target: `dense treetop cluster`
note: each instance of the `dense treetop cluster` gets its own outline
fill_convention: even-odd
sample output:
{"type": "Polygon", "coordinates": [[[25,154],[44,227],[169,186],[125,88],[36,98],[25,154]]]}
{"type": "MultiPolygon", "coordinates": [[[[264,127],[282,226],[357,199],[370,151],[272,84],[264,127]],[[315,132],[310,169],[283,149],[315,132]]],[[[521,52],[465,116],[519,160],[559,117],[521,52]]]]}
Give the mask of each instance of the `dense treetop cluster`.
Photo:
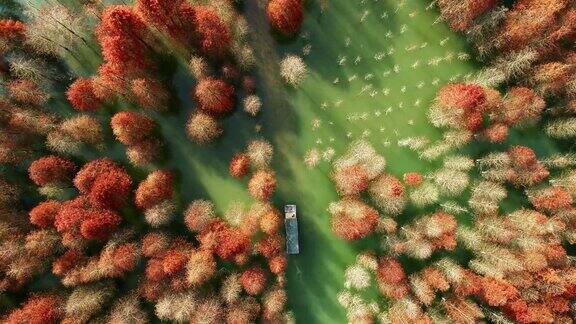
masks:
{"type": "Polygon", "coordinates": [[[346,308],[349,321],[356,323],[475,323],[481,321],[500,323],[572,323],[576,304],[576,268],[572,255],[575,231],[573,169],[576,162],[567,141],[574,140],[573,85],[575,81],[572,45],[576,35],[575,12],[571,1],[515,1],[510,5],[497,1],[437,1],[441,16],[454,31],[462,32],[475,48],[477,58],[485,62],[487,66],[473,78],[445,85],[439,91],[428,112],[429,122],[443,131],[441,140],[415,137],[402,139],[399,144],[417,152],[421,159],[434,163],[434,170],[425,174],[409,171],[400,179],[385,172],[385,161],[368,142],[354,142],[347,152],[333,163],[332,179],[341,199],[328,206],[335,234],[349,241],[376,235],[381,241],[381,247],[361,253],[344,274],[344,288],[339,295],[339,302],[346,308]],[[516,131],[528,129],[555,140],[562,153],[539,157],[532,146],[513,144],[522,141],[516,131]],[[373,299],[362,292],[376,288],[381,298],[373,299]]]}
{"type": "MultiPolygon", "coordinates": [[[[223,132],[221,120],[234,113],[239,105],[251,117],[257,116],[262,104],[256,93],[256,81],[253,75],[254,55],[249,42],[249,23],[241,13],[241,2],[229,0],[194,1],[138,0],[131,4],[109,4],[105,1],[78,1],[74,5],[56,1],[29,2],[22,6],[11,0],[0,14],[0,53],[1,94],[0,101],[0,161],[3,170],[0,179],[0,292],[2,296],[2,323],[144,323],[157,320],[196,323],[292,322],[292,316],[287,312],[284,272],[287,264],[281,227],[283,214],[270,202],[277,183],[271,165],[273,146],[264,139],[254,139],[231,161],[230,174],[238,178],[252,173],[245,187],[254,200],[250,203],[234,203],[222,215],[210,200],[182,201],[176,171],[165,167],[167,156],[157,119],[160,114],[171,114],[178,99],[171,77],[181,66],[194,82],[188,93],[194,108],[184,128],[192,146],[213,143],[223,132]],[[114,153],[117,141],[125,151],[125,158],[114,153]]],[[[268,12],[272,29],[294,37],[303,21],[303,8],[300,0],[270,2],[268,12]]]]}

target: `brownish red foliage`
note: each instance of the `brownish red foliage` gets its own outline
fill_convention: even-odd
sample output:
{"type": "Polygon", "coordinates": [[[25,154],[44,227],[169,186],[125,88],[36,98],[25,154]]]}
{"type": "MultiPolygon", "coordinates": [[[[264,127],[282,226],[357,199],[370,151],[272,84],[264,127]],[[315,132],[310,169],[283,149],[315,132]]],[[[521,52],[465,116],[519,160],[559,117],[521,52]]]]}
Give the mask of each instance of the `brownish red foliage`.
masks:
{"type": "Polygon", "coordinates": [[[165,170],[156,170],[148,175],[146,179],[142,182],[141,182],[136,191],[135,198],[136,207],[143,209],[148,209],[161,202],[172,197],[173,191],[173,176],[172,172],[165,170]]]}
{"type": "Polygon", "coordinates": [[[80,227],[80,232],[83,237],[87,239],[102,240],[107,239],[114,230],[119,226],[122,220],[120,216],[114,212],[110,210],[99,210],[97,211],[91,211],[85,215],[85,219],[81,222],[80,227]]]}
{"type": "Polygon", "coordinates": [[[356,240],[365,237],[374,231],[378,223],[379,215],[377,211],[369,206],[359,201],[346,201],[343,203],[351,205],[345,207],[332,217],[331,226],[336,235],[346,240],[356,240]]]}
{"type": "Polygon", "coordinates": [[[75,249],[69,249],[52,263],[52,273],[58,276],[62,276],[74,268],[82,264],[83,258],[84,260],[84,255],[79,251],[75,249]]]}
{"type": "Polygon", "coordinates": [[[76,110],[83,111],[92,111],[96,110],[101,107],[102,103],[96,96],[94,90],[92,80],[80,78],[73,82],[68,89],[67,93],[66,91],[67,98],[71,104],[76,110]]]}
{"type": "Polygon", "coordinates": [[[531,202],[536,209],[540,211],[551,211],[551,212],[563,209],[567,209],[571,207],[573,201],[571,194],[567,190],[562,187],[555,186],[539,191],[533,196],[529,198],[531,202]]]}
{"type": "Polygon", "coordinates": [[[536,0],[523,0],[515,2],[512,8],[507,15],[505,20],[501,27],[499,34],[504,35],[504,43],[507,50],[518,50],[525,47],[531,43],[544,37],[561,16],[562,11],[566,8],[568,1],[564,0],[548,0],[544,1],[536,0]]]}
{"type": "Polygon", "coordinates": [[[356,164],[351,166],[346,167],[336,170],[333,175],[333,180],[340,195],[355,195],[360,193],[365,190],[368,186],[369,180],[369,175],[367,169],[361,165],[356,164]]]}
{"type": "Polygon", "coordinates": [[[165,109],[171,96],[166,89],[159,81],[148,78],[140,78],[132,81],[131,88],[133,96],[134,95],[136,103],[145,109],[157,111],[161,111],[165,109]]]}
{"type": "Polygon", "coordinates": [[[218,256],[224,260],[229,260],[236,256],[247,252],[250,247],[250,241],[247,235],[238,229],[229,226],[220,220],[211,220],[209,224],[204,227],[197,237],[201,244],[202,248],[213,250],[218,256]]]}
{"type": "Polygon", "coordinates": [[[417,172],[408,172],[403,175],[403,179],[407,186],[417,186],[422,183],[423,178],[421,174],[417,172]]]}
{"type": "Polygon", "coordinates": [[[10,19],[0,19],[0,38],[10,39],[19,38],[24,36],[25,29],[25,25],[21,22],[16,20],[10,19]]]}
{"type": "Polygon", "coordinates": [[[278,255],[270,259],[268,263],[270,271],[275,274],[280,274],[284,272],[286,268],[287,264],[286,256],[282,255],[278,255]]]}
{"type": "Polygon", "coordinates": [[[35,324],[54,324],[59,321],[63,314],[63,302],[60,297],[55,295],[45,294],[43,295],[38,295],[30,298],[19,308],[11,312],[4,322],[7,324],[20,324],[24,323],[35,324]]]}
{"type": "Polygon", "coordinates": [[[110,5],[102,12],[101,21],[97,28],[97,36],[102,48],[102,54],[105,61],[117,71],[116,76],[132,76],[137,75],[151,66],[150,61],[150,57],[151,48],[146,41],[148,31],[146,25],[130,6],[124,5],[110,5]]]}
{"type": "Polygon", "coordinates": [[[497,1],[495,0],[467,0],[463,1],[455,0],[439,0],[438,3],[442,17],[447,21],[452,29],[456,31],[464,31],[470,27],[476,18],[496,5],[497,1]]]}
{"type": "Polygon", "coordinates": [[[194,93],[199,109],[209,114],[216,116],[221,116],[231,112],[234,106],[234,88],[230,85],[223,81],[212,77],[210,77],[202,80],[197,84],[194,93]]]}
{"type": "Polygon", "coordinates": [[[294,36],[299,30],[303,21],[303,6],[301,0],[273,0],[268,3],[267,12],[269,20],[274,28],[286,36],[294,36]]]}
{"type": "Polygon", "coordinates": [[[142,252],[145,257],[161,257],[166,251],[169,245],[169,240],[164,234],[152,232],[145,235],[142,241],[142,252]]]}
{"type": "Polygon", "coordinates": [[[379,260],[378,264],[377,273],[377,280],[392,284],[396,284],[406,279],[406,276],[402,266],[399,261],[391,257],[386,257],[379,260]]]}
{"type": "Polygon", "coordinates": [[[232,176],[235,177],[239,178],[245,176],[248,172],[250,166],[249,161],[248,155],[241,153],[238,154],[234,155],[230,163],[229,167],[229,171],[232,176]]]}
{"type": "Polygon", "coordinates": [[[490,142],[495,143],[499,143],[503,142],[508,138],[508,134],[509,128],[507,125],[499,123],[495,123],[486,128],[484,135],[490,142]]]}
{"type": "Polygon", "coordinates": [[[266,235],[262,237],[259,241],[257,245],[258,246],[258,250],[265,258],[269,259],[279,254],[283,251],[284,241],[283,237],[277,234],[272,235],[266,235]]]}
{"type": "Polygon", "coordinates": [[[461,109],[467,112],[475,110],[485,102],[485,94],[483,88],[475,84],[451,83],[442,88],[439,92],[437,96],[438,103],[443,106],[457,109],[461,109]]]}
{"type": "Polygon", "coordinates": [[[55,218],[60,209],[61,204],[58,201],[50,200],[41,203],[32,209],[29,213],[30,223],[39,227],[43,228],[53,226],[55,218]]]}
{"type": "Polygon", "coordinates": [[[75,172],[76,166],[70,161],[61,157],[50,155],[51,156],[46,156],[32,162],[28,170],[30,179],[38,186],[44,186],[51,183],[65,182],[71,180],[74,170],[75,172]]]}
{"type": "Polygon", "coordinates": [[[245,291],[250,295],[259,295],[264,289],[267,281],[266,274],[264,270],[258,266],[254,266],[246,270],[241,274],[240,278],[240,282],[245,291]]]}
{"type": "Polygon", "coordinates": [[[231,35],[229,30],[213,8],[206,6],[194,6],[196,32],[198,39],[198,46],[203,53],[207,55],[220,57],[226,54],[231,42],[231,35]]]}
{"type": "Polygon", "coordinates": [[[122,206],[127,201],[131,191],[131,187],[132,183],[130,178],[124,170],[120,169],[114,169],[96,178],[89,194],[90,201],[96,206],[100,208],[107,208],[116,209],[122,206]]]}
{"type": "Polygon", "coordinates": [[[273,207],[274,206],[269,206],[266,211],[266,212],[261,215],[260,220],[260,228],[262,232],[271,235],[277,233],[279,228],[282,224],[283,217],[279,210],[273,207]]]}
{"type": "Polygon", "coordinates": [[[47,93],[43,90],[34,82],[27,80],[12,80],[7,84],[9,93],[11,98],[21,103],[34,105],[37,106],[44,106],[50,97],[47,93]]]}
{"type": "Polygon", "coordinates": [[[188,258],[182,251],[176,250],[168,250],[164,256],[162,262],[162,268],[165,274],[169,275],[173,275],[183,270],[188,258]]]}
{"type": "Polygon", "coordinates": [[[502,118],[505,123],[510,124],[515,124],[520,122],[533,121],[538,121],[542,112],[546,106],[545,101],[532,90],[525,87],[514,87],[509,90],[503,103],[502,118]]]}
{"type": "Polygon", "coordinates": [[[184,45],[192,45],[193,33],[186,32],[190,25],[192,25],[194,11],[188,3],[182,0],[137,0],[135,6],[136,12],[148,23],[163,31],[167,32],[169,36],[184,45]]]}
{"type": "Polygon", "coordinates": [[[82,169],[79,171],[74,179],[74,184],[82,194],[87,194],[92,204],[97,207],[104,208],[110,208],[115,209],[120,207],[127,201],[131,191],[132,182],[129,176],[124,169],[109,159],[94,160],[84,165],[82,169]]]}
{"type": "Polygon", "coordinates": [[[155,126],[155,122],[151,119],[140,114],[132,112],[119,112],[112,117],[111,122],[111,127],[116,138],[122,143],[126,145],[135,145],[149,137],[155,126]]]}
{"type": "Polygon", "coordinates": [[[79,191],[83,194],[88,194],[93,184],[97,177],[105,173],[109,170],[115,169],[119,167],[115,162],[107,158],[95,160],[86,163],[74,178],[74,184],[79,191]]]}
{"type": "Polygon", "coordinates": [[[125,243],[118,246],[114,249],[112,261],[116,271],[122,273],[134,270],[136,266],[139,257],[137,248],[136,244],[132,243],[125,243]]]}
{"type": "Polygon", "coordinates": [[[518,145],[512,147],[507,151],[512,163],[513,172],[509,180],[516,186],[524,187],[533,185],[540,182],[544,179],[549,176],[549,172],[542,163],[538,161],[536,156],[533,150],[525,146],[518,145]]]}
{"type": "Polygon", "coordinates": [[[276,186],[276,177],[274,171],[264,170],[259,170],[252,176],[248,183],[248,189],[251,195],[255,198],[261,201],[268,201],[272,196],[275,190],[276,186]]]}
{"type": "Polygon", "coordinates": [[[512,300],[516,299],[518,296],[518,292],[516,288],[512,285],[504,280],[500,280],[488,277],[482,278],[482,298],[488,305],[493,306],[503,306],[512,300]]]}
{"type": "Polygon", "coordinates": [[[235,256],[240,255],[246,252],[250,247],[250,242],[247,236],[238,229],[230,227],[226,227],[219,231],[217,240],[218,244],[215,248],[215,252],[218,256],[224,260],[227,260],[235,256]]]}

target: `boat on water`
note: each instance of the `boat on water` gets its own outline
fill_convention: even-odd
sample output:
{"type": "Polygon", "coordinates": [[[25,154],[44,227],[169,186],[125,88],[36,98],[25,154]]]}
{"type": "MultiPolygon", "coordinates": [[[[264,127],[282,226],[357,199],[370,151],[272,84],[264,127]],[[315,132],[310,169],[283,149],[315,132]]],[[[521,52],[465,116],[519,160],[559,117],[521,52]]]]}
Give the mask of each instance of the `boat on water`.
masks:
{"type": "Polygon", "coordinates": [[[284,209],[285,215],[285,220],[286,242],[286,249],[288,254],[299,254],[299,242],[298,223],[296,209],[296,205],[285,205],[284,209]]]}

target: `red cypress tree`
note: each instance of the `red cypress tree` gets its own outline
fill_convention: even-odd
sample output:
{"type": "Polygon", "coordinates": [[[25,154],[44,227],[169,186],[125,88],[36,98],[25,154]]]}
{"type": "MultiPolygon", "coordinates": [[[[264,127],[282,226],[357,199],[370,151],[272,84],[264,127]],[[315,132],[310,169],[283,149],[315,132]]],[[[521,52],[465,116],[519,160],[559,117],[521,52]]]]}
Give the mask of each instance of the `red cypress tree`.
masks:
{"type": "Polygon", "coordinates": [[[148,175],[146,179],[142,182],[141,182],[136,191],[135,198],[136,207],[143,209],[148,209],[161,202],[172,197],[173,193],[173,176],[172,172],[165,170],[156,170],[148,175]]]}
{"type": "Polygon", "coordinates": [[[459,281],[454,284],[454,293],[460,298],[464,298],[470,296],[476,296],[481,294],[482,288],[482,284],[481,277],[477,275],[469,269],[463,269],[462,277],[459,281]]]}
{"type": "Polygon", "coordinates": [[[134,11],[130,6],[124,5],[112,5],[106,7],[102,13],[101,22],[97,29],[97,36],[100,38],[110,36],[120,36],[138,39],[143,41],[142,37],[147,31],[146,25],[143,21],[134,11]]]}
{"type": "Polygon", "coordinates": [[[82,168],[76,175],[74,179],[74,184],[79,191],[83,194],[89,193],[97,177],[111,170],[121,169],[115,162],[107,158],[95,160],[89,162],[85,164],[82,168]]]}
{"type": "Polygon", "coordinates": [[[267,11],[268,17],[270,22],[274,28],[286,36],[294,36],[299,30],[303,21],[303,6],[301,0],[271,0],[268,4],[267,11]]]}
{"type": "Polygon", "coordinates": [[[106,208],[115,209],[119,208],[128,200],[131,190],[132,181],[127,173],[122,169],[113,169],[97,177],[89,193],[90,202],[95,206],[101,208],[106,208]]]}
{"type": "Polygon", "coordinates": [[[240,278],[240,282],[245,291],[250,295],[258,295],[264,290],[267,279],[266,274],[264,270],[258,266],[254,266],[246,270],[241,274],[240,278]]]}
{"type": "Polygon", "coordinates": [[[361,165],[356,164],[351,166],[346,167],[336,170],[333,174],[333,179],[339,193],[339,194],[344,196],[351,195],[355,195],[360,193],[365,190],[368,186],[369,180],[369,175],[367,169],[361,165]]]}
{"type": "Polygon", "coordinates": [[[423,278],[428,285],[435,290],[438,290],[443,292],[448,290],[451,287],[445,275],[439,270],[433,267],[428,267],[423,269],[421,273],[423,278]]]}
{"type": "Polygon", "coordinates": [[[173,249],[168,251],[167,251],[163,258],[162,263],[163,270],[165,274],[170,275],[174,275],[183,270],[185,266],[188,259],[187,255],[182,251],[177,250],[173,249]]]}
{"type": "Polygon", "coordinates": [[[248,237],[242,232],[239,229],[226,226],[217,232],[217,244],[215,248],[215,252],[218,256],[224,260],[228,260],[233,257],[247,252],[250,247],[250,241],[248,237]]]}
{"type": "Polygon", "coordinates": [[[259,170],[252,176],[248,183],[248,189],[251,195],[255,198],[261,201],[268,201],[272,196],[275,190],[276,186],[276,177],[274,171],[264,170],[259,170]]]}
{"type": "Polygon", "coordinates": [[[221,57],[227,52],[231,42],[231,34],[228,27],[224,23],[218,15],[215,10],[207,6],[196,6],[194,9],[194,14],[196,31],[199,43],[199,47],[202,52],[207,55],[221,57]]]}
{"type": "Polygon", "coordinates": [[[63,315],[63,301],[56,295],[45,294],[31,297],[19,308],[11,312],[5,320],[5,324],[20,324],[24,323],[35,324],[54,324],[58,322],[63,315]]]}
{"type": "Polygon", "coordinates": [[[61,157],[51,155],[35,160],[29,167],[28,171],[30,179],[37,185],[42,186],[52,183],[65,182],[71,180],[73,172],[75,171],[76,167],[71,161],[61,157]]]}
{"type": "Polygon", "coordinates": [[[121,217],[113,211],[102,209],[103,210],[90,211],[87,215],[86,219],[81,222],[80,229],[81,235],[86,239],[103,240],[109,237],[115,231],[122,221],[121,217]]]}
{"type": "Polygon", "coordinates": [[[516,299],[511,301],[510,301],[504,306],[505,314],[512,319],[520,323],[526,323],[530,322],[530,316],[528,313],[528,305],[524,300],[520,299],[516,299]]]}
{"type": "Polygon", "coordinates": [[[148,54],[142,44],[136,40],[120,36],[110,36],[104,38],[100,41],[102,48],[102,55],[105,61],[111,65],[113,65],[118,72],[118,77],[127,78],[140,75],[144,71],[148,69],[151,65],[148,58],[148,54]]]}
{"type": "Polygon", "coordinates": [[[50,97],[47,93],[43,90],[34,82],[27,80],[13,80],[8,83],[8,88],[11,98],[21,103],[30,104],[38,106],[42,106],[46,104],[50,97]]]}
{"type": "Polygon", "coordinates": [[[97,76],[92,78],[92,84],[95,96],[102,101],[108,100],[111,97],[117,95],[125,95],[125,90],[127,81],[122,74],[121,66],[112,62],[107,62],[99,67],[97,76]]]}
{"type": "Polygon", "coordinates": [[[234,88],[230,85],[223,81],[212,77],[210,77],[202,80],[197,84],[194,93],[199,109],[209,114],[216,116],[221,116],[231,112],[234,106],[234,88]]]}
{"type": "Polygon", "coordinates": [[[75,232],[79,224],[87,217],[87,213],[90,207],[90,204],[86,196],[79,196],[74,199],[64,202],[55,218],[54,224],[56,228],[59,232],[75,232]]]}
{"type": "Polygon", "coordinates": [[[542,112],[545,107],[545,101],[532,90],[525,87],[514,87],[509,90],[503,103],[503,108],[502,113],[504,121],[509,124],[514,124],[527,121],[538,121],[542,112]]]}
{"type": "Polygon", "coordinates": [[[148,23],[159,29],[167,32],[172,38],[185,44],[185,40],[189,37],[186,32],[186,26],[182,26],[183,22],[180,16],[181,12],[182,0],[137,0],[135,6],[136,12],[148,23]]]}
{"type": "Polygon", "coordinates": [[[71,249],[66,251],[66,252],[53,262],[52,267],[52,273],[58,276],[62,276],[71,270],[78,266],[82,264],[84,258],[83,254],[79,251],[75,249],[71,249]]]}
{"type": "Polygon", "coordinates": [[[514,166],[520,168],[525,168],[535,164],[537,162],[537,158],[534,152],[531,148],[525,146],[519,145],[511,147],[508,151],[508,153],[514,166]]]}
{"type": "Polygon", "coordinates": [[[386,257],[379,260],[376,274],[378,282],[380,281],[391,284],[397,284],[405,280],[406,276],[402,266],[399,261],[391,257],[386,257]]]}
{"type": "MultiPolygon", "coordinates": [[[[201,249],[210,250],[214,249],[218,243],[218,237],[220,232],[227,226],[222,220],[218,219],[212,219],[207,222],[196,236],[200,244],[201,249]]],[[[193,228],[189,226],[189,230],[193,228]]],[[[188,220],[186,223],[189,224],[188,220]]]]}
{"type": "Polygon", "coordinates": [[[53,200],[49,200],[41,203],[32,209],[29,213],[30,223],[39,227],[46,228],[54,225],[54,220],[60,209],[61,204],[58,202],[53,200]]]}
{"type": "Polygon", "coordinates": [[[531,202],[537,210],[542,211],[551,211],[551,212],[563,209],[567,209],[571,207],[573,201],[571,194],[567,190],[562,187],[552,186],[554,187],[547,188],[538,192],[534,195],[529,198],[531,202]]]}
{"type": "Polygon", "coordinates": [[[119,112],[114,115],[111,120],[111,127],[116,138],[122,143],[126,145],[133,145],[141,142],[149,136],[155,127],[155,122],[151,119],[140,114],[132,112],[119,112]]]}
{"type": "Polygon", "coordinates": [[[484,134],[485,136],[490,142],[495,143],[499,143],[503,142],[507,139],[508,135],[509,128],[505,124],[497,123],[496,123],[491,125],[485,130],[484,134]]]}
{"type": "Polygon", "coordinates": [[[246,175],[248,171],[250,166],[249,162],[249,158],[246,154],[242,153],[238,153],[240,154],[235,154],[232,159],[229,166],[229,170],[230,174],[234,177],[240,178],[246,175]]]}
{"type": "Polygon", "coordinates": [[[169,240],[167,236],[161,233],[152,232],[145,235],[142,241],[142,254],[146,257],[161,257],[166,252],[169,245],[169,240]]]}
{"type": "Polygon", "coordinates": [[[122,273],[128,272],[133,270],[136,266],[139,257],[137,248],[136,244],[132,243],[125,243],[115,247],[112,258],[112,262],[117,272],[122,273]]]}
{"type": "Polygon", "coordinates": [[[271,235],[277,233],[282,223],[282,219],[283,219],[282,215],[279,210],[273,207],[274,206],[269,206],[266,212],[261,215],[260,220],[260,227],[261,231],[267,234],[271,235]]]}
{"type": "Polygon", "coordinates": [[[139,16],[135,13],[131,7],[124,5],[113,5],[106,7],[102,14],[101,21],[97,28],[97,33],[98,39],[102,47],[102,53],[105,61],[109,64],[115,65],[119,75],[130,76],[136,75],[147,69],[151,66],[149,57],[151,49],[146,40],[148,31],[146,25],[139,16]]]}
{"type": "Polygon", "coordinates": [[[564,0],[548,0],[544,1],[536,0],[523,0],[515,2],[512,8],[508,13],[499,33],[504,36],[504,43],[507,50],[518,50],[524,48],[532,42],[541,38],[550,28],[555,23],[557,15],[565,8],[568,2],[564,0]]]}
{"type": "Polygon", "coordinates": [[[483,88],[475,84],[455,83],[451,83],[442,88],[437,95],[437,101],[441,106],[449,108],[461,109],[467,111],[471,111],[476,109],[482,105],[485,101],[485,94],[483,88]]]}
{"type": "Polygon", "coordinates": [[[283,237],[277,234],[271,235],[266,235],[262,237],[259,241],[257,245],[259,253],[263,255],[265,258],[269,259],[281,253],[284,245],[284,241],[283,237]]]}
{"type": "Polygon", "coordinates": [[[275,274],[280,274],[284,272],[286,268],[287,262],[286,257],[282,255],[278,255],[270,259],[268,263],[270,271],[275,274]]]}
{"type": "Polygon", "coordinates": [[[403,175],[403,179],[407,186],[417,186],[422,183],[423,178],[421,174],[417,172],[408,172],[403,175]]]}
{"type": "Polygon", "coordinates": [[[167,107],[169,99],[169,93],[159,81],[148,78],[140,78],[132,81],[131,88],[133,94],[138,105],[145,109],[158,111],[162,111],[167,107]]]}
{"type": "Polygon", "coordinates": [[[160,281],[166,277],[166,275],[163,268],[163,261],[160,259],[149,259],[146,265],[145,274],[146,279],[156,282],[160,281]]]}
{"type": "Polygon", "coordinates": [[[528,305],[528,312],[530,319],[530,323],[554,323],[555,317],[553,313],[545,304],[541,303],[532,303],[528,305]]]}
{"type": "Polygon", "coordinates": [[[462,1],[446,0],[439,0],[437,3],[443,19],[447,21],[452,29],[456,31],[463,31],[469,28],[472,24],[474,19],[478,17],[483,13],[493,7],[498,2],[495,0],[466,0],[462,1]]]}
{"type": "Polygon", "coordinates": [[[95,96],[92,80],[79,78],[72,83],[68,89],[66,94],[69,101],[76,110],[83,111],[92,111],[96,110],[101,107],[102,102],[95,96]]]}
{"type": "Polygon", "coordinates": [[[377,211],[359,200],[345,199],[339,203],[342,205],[340,209],[336,211],[332,218],[331,224],[332,228],[336,235],[346,240],[356,240],[365,237],[374,231],[378,223],[379,215],[377,211]]]}
{"type": "Polygon", "coordinates": [[[8,39],[8,40],[16,38],[24,37],[25,25],[21,22],[16,20],[10,19],[0,19],[0,38],[8,39]]]}
{"type": "Polygon", "coordinates": [[[508,301],[515,300],[518,296],[518,292],[516,288],[512,285],[506,281],[492,278],[488,277],[482,278],[482,298],[488,305],[493,306],[504,306],[508,301]]]}
{"type": "Polygon", "coordinates": [[[555,30],[547,36],[547,40],[551,43],[557,44],[565,41],[569,41],[574,39],[576,32],[576,10],[570,9],[563,16],[560,21],[558,21],[555,27],[555,30]]]}

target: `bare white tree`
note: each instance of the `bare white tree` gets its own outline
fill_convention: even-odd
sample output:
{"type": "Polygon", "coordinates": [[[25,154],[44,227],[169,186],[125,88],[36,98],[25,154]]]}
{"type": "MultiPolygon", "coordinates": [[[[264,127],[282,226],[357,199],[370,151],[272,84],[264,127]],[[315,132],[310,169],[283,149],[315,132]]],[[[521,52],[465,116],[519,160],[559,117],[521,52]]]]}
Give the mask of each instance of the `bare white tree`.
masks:
{"type": "Polygon", "coordinates": [[[285,82],[293,86],[297,86],[303,81],[307,74],[307,69],[306,65],[303,60],[299,56],[293,55],[288,55],[280,62],[280,73],[285,82]]]}

